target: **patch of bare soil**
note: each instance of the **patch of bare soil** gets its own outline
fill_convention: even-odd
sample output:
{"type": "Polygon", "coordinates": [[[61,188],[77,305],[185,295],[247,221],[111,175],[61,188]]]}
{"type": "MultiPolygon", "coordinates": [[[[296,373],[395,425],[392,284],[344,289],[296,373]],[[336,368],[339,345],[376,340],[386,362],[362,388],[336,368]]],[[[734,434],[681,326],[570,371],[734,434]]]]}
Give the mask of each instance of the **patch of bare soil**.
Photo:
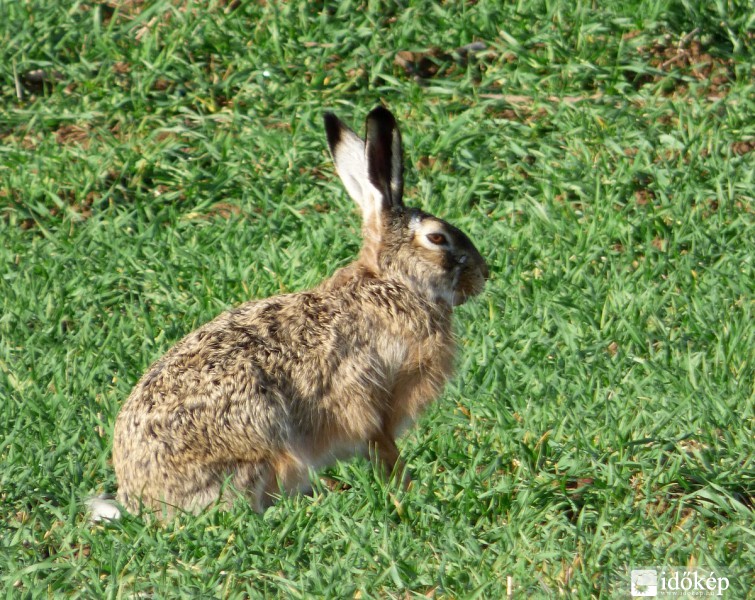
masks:
{"type": "Polygon", "coordinates": [[[396,53],[393,63],[400,68],[407,76],[412,77],[419,82],[438,76],[451,76],[456,68],[465,67],[474,58],[487,49],[483,42],[475,42],[452,50],[446,50],[438,47],[434,47],[427,50],[417,51],[401,50],[396,53]]]}
{"type": "Polygon", "coordinates": [[[751,152],[755,149],[755,139],[746,140],[735,142],[731,145],[731,150],[734,155],[741,156],[747,154],[751,152]]]}
{"type": "MultiPolygon", "coordinates": [[[[127,22],[133,20],[152,4],[144,0],[113,0],[103,3],[82,3],[79,7],[80,11],[85,12],[98,9],[103,25],[108,25],[115,18],[117,22],[127,22]]],[[[137,39],[141,39],[145,34],[150,32],[156,25],[160,27],[167,25],[170,19],[171,10],[166,10],[160,15],[155,16],[137,31],[137,39]]],[[[205,3],[189,2],[185,0],[175,0],[171,3],[179,12],[207,10],[205,3]]],[[[227,14],[239,8],[242,4],[240,0],[218,0],[217,8],[227,14]]]]}
{"type": "Polygon", "coordinates": [[[80,146],[84,149],[88,149],[91,141],[91,132],[89,127],[76,124],[67,124],[58,128],[54,133],[57,143],[61,145],[70,145],[75,144],[80,146]]]}
{"type": "Polygon", "coordinates": [[[699,30],[694,30],[676,41],[672,35],[668,34],[657,40],[650,46],[641,46],[636,49],[643,60],[652,67],[652,71],[632,74],[629,70],[628,77],[637,89],[651,83],[664,83],[664,93],[670,96],[684,95],[688,92],[690,83],[699,82],[697,92],[711,99],[716,99],[725,96],[734,77],[734,64],[733,59],[714,55],[697,37],[699,30]]]}
{"type": "MultiPolygon", "coordinates": [[[[0,190],[0,203],[5,204],[0,215],[6,222],[15,222],[24,231],[35,229],[37,225],[36,219],[29,215],[23,195],[17,190],[0,190]],[[18,218],[19,213],[22,217],[18,218]]],[[[82,199],[76,199],[75,194],[69,190],[60,190],[58,195],[66,204],[67,208],[62,208],[58,206],[50,206],[49,215],[53,218],[66,212],[77,214],[80,220],[84,221],[92,216],[92,206],[99,197],[99,192],[91,191],[82,199]]]]}
{"type": "Polygon", "coordinates": [[[194,211],[191,212],[186,215],[186,219],[193,219],[210,220],[214,218],[229,219],[237,215],[241,214],[241,209],[236,205],[222,201],[216,203],[209,207],[204,212],[194,211]]]}

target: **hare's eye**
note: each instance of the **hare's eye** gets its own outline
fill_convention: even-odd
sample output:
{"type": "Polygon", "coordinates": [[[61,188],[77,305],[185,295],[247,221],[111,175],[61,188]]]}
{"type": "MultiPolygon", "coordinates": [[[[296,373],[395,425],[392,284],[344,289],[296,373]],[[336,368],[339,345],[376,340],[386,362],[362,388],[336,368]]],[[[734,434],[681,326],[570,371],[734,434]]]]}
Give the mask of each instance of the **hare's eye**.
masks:
{"type": "Polygon", "coordinates": [[[426,236],[429,241],[434,244],[439,245],[443,245],[447,243],[447,239],[443,234],[439,233],[431,233],[426,236]]]}

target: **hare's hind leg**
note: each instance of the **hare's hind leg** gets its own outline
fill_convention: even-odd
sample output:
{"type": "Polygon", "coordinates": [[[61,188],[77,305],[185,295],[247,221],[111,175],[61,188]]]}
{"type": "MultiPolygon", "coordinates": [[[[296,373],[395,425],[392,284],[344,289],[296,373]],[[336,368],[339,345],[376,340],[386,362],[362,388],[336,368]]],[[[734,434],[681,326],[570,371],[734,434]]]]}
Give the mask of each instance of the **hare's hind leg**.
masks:
{"type": "Polygon", "coordinates": [[[195,469],[183,482],[184,486],[181,490],[172,490],[170,495],[166,494],[164,500],[168,505],[173,504],[189,512],[197,513],[218,502],[223,510],[228,510],[239,497],[245,497],[258,512],[260,510],[259,501],[262,486],[266,480],[268,468],[264,461],[233,461],[218,463],[211,468],[205,467],[195,469]]]}
{"type": "Polygon", "coordinates": [[[228,509],[242,495],[252,506],[256,512],[262,512],[266,507],[263,501],[265,487],[271,470],[268,462],[260,460],[251,462],[238,462],[233,465],[232,473],[227,479],[221,493],[221,503],[228,509]]]}

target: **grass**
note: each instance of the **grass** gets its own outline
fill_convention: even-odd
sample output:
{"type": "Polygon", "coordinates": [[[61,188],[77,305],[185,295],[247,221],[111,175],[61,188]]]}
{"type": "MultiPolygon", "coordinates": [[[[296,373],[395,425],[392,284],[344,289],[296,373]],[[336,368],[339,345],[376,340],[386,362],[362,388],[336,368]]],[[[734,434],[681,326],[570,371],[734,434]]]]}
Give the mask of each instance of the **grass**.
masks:
{"type": "Polygon", "coordinates": [[[705,3],[646,0],[615,2],[338,3],[125,2],[116,4],[32,1],[0,4],[0,217],[0,587],[6,597],[241,597],[472,598],[627,597],[631,566],[703,566],[731,576],[730,598],[747,596],[753,576],[755,297],[753,18],[746,2],[705,3]],[[287,498],[260,517],[244,505],[158,525],[132,515],[106,527],[88,525],[81,501],[90,494],[116,489],[109,461],[112,429],[117,410],[142,372],[180,337],[226,308],[245,300],[310,287],[356,255],[358,219],[332,171],[321,122],[322,110],[333,109],[356,126],[380,99],[398,115],[404,130],[409,201],[450,220],[469,233],[492,266],[486,295],[457,310],[461,350],[457,376],[425,418],[399,443],[417,482],[406,494],[381,481],[365,461],[339,464],[328,473],[350,486],[342,491],[287,498]],[[478,40],[486,48],[470,58],[455,50],[478,40]]]}

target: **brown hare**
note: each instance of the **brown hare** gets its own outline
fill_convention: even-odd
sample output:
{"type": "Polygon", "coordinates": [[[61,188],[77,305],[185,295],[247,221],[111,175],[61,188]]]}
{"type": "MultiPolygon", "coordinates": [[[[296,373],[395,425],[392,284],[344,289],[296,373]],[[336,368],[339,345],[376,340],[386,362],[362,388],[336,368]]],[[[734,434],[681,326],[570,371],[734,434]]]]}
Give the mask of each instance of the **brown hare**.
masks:
{"type": "MultiPolygon", "coordinates": [[[[402,140],[393,114],[379,106],[368,114],[364,141],[330,112],[324,116],[328,144],[340,178],[362,213],[363,248],[358,258],[312,290],[248,302],[228,311],[186,336],[151,366],[135,387],[118,414],[114,430],[113,461],[118,483],[117,501],[128,510],[138,512],[141,506],[170,514],[175,508],[195,512],[218,500],[231,501],[236,491],[245,494],[257,510],[264,510],[281,490],[293,492],[310,489],[309,471],[358,454],[375,457],[388,473],[403,473],[395,440],[439,394],[453,370],[455,348],[451,309],[482,291],[489,267],[468,237],[453,225],[403,203],[402,140]]],[[[118,517],[113,504],[97,499],[89,503],[95,519],[118,517]]]]}

